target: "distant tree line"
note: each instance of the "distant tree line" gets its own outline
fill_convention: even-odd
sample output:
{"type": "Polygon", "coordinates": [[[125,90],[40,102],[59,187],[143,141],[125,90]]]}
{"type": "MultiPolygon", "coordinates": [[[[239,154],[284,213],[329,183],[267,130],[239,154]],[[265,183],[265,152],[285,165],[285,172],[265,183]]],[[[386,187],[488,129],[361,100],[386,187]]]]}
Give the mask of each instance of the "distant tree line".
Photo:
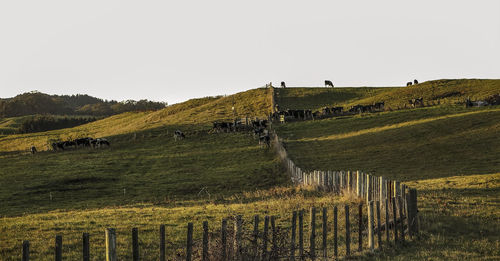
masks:
{"type": "Polygon", "coordinates": [[[145,111],[158,110],[163,108],[168,104],[164,102],[157,102],[145,100],[141,100],[137,101],[131,100],[120,102],[112,100],[110,101],[104,100],[87,95],[50,95],[34,91],[32,92],[24,93],[12,98],[0,99],[0,117],[14,117],[38,114],[72,115],[108,116],[125,112],[134,111],[145,111]]]}
{"type": "Polygon", "coordinates": [[[36,115],[24,120],[21,124],[17,132],[18,133],[23,133],[40,132],[52,130],[72,127],[88,123],[98,119],[94,116],[65,116],[43,115],[36,115]]]}

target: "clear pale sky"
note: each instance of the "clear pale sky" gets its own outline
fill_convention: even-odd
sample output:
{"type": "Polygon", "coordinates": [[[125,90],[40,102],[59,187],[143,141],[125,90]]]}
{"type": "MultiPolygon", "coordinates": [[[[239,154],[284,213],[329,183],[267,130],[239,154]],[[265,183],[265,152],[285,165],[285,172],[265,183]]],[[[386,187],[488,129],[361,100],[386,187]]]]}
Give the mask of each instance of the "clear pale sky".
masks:
{"type": "Polygon", "coordinates": [[[500,78],[500,1],[421,0],[417,1],[290,1],[236,1],[122,1],[50,1],[13,1],[1,0],[0,5],[0,97],[10,97],[32,90],[53,94],[72,94],[83,93],[107,99],[147,99],[176,103],[190,98],[233,93],[262,86],[268,81],[277,86],[282,79],[290,86],[322,86],[325,79],[330,79],[337,86],[400,86],[415,78],[421,81],[445,78],[500,78]]]}

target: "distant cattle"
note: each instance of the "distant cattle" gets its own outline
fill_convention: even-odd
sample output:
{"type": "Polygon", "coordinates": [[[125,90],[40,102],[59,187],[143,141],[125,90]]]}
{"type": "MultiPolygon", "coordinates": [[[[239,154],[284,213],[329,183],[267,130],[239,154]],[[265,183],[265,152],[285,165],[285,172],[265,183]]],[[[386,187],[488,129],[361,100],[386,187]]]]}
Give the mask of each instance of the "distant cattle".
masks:
{"type": "Polygon", "coordinates": [[[411,86],[413,84],[410,80],[410,82],[407,82],[406,86],[411,86]]]}
{"type": "Polygon", "coordinates": [[[419,83],[417,79],[414,79],[413,84],[416,85],[419,83]]]}
{"type": "Polygon", "coordinates": [[[175,140],[179,139],[183,139],[185,138],[185,134],[181,131],[180,130],[176,130],[174,133],[174,138],[175,140]]]}
{"type": "Polygon", "coordinates": [[[333,83],[329,80],[325,80],[324,84],[325,82],[325,87],[332,87],[333,88],[334,87],[333,83]]]}
{"type": "Polygon", "coordinates": [[[270,147],[270,136],[267,134],[260,136],[259,139],[259,145],[263,145],[264,144],[268,147],[270,147]]]}
{"type": "Polygon", "coordinates": [[[65,149],[64,146],[64,142],[53,142],[51,145],[53,150],[55,151],[61,149],[59,150],[63,150],[65,149]]]}
{"type": "Polygon", "coordinates": [[[423,107],[424,105],[423,98],[421,97],[419,98],[414,98],[410,100],[409,99],[409,104],[413,107],[423,107]]]}
{"type": "Polygon", "coordinates": [[[96,138],[98,139],[93,139],[91,142],[92,146],[95,148],[99,148],[105,145],[109,147],[110,146],[110,142],[106,139],[102,138],[96,138]]]}
{"type": "Polygon", "coordinates": [[[281,87],[284,88],[286,88],[286,85],[284,81],[281,82],[281,87]]]}
{"type": "Polygon", "coordinates": [[[91,141],[92,143],[93,138],[87,137],[85,138],[79,138],[74,140],[74,143],[75,141],[77,147],[82,146],[86,147],[90,147],[91,145],[91,141]]]}
{"type": "Polygon", "coordinates": [[[30,150],[31,154],[33,154],[37,153],[37,150],[35,146],[31,146],[30,150]]]}

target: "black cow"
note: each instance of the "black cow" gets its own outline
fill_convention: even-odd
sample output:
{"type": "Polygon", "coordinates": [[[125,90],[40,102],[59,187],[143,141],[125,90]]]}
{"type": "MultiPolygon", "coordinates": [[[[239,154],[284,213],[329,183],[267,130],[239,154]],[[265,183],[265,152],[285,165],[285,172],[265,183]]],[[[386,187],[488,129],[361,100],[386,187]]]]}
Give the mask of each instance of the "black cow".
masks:
{"type": "Polygon", "coordinates": [[[37,150],[35,146],[31,146],[30,150],[31,154],[33,154],[37,153],[37,150]]]}
{"type": "Polygon", "coordinates": [[[417,79],[414,79],[413,84],[416,85],[419,83],[417,79]]]}
{"type": "Polygon", "coordinates": [[[64,141],[63,144],[64,147],[72,147],[76,148],[77,147],[77,143],[73,141],[64,141]]]}
{"type": "Polygon", "coordinates": [[[349,112],[359,113],[363,111],[363,105],[358,105],[360,104],[353,106],[349,109],[349,112]]]}
{"type": "Polygon", "coordinates": [[[185,137],[184,133],[182,131],[178,130],[177,129],[174,133],[174,138],[175,140],[180,139],[184,139],[185,137]]]}
{"type": "Polygon", "coordinates": [[[55,142],[51,144],[52,147],[54,151],[58,150],[59,149],[64,150],[64,142],[55,142]]]}
{"type": "Polygon", "coordinates": [[[90,147],[91,145],[91,141],[92,143],[93,138],[87,137],[85,138],[79,138],[74,140],[74,143],[75,141],[77,147],[81,146],[81,145],[85,147],[90,147]]]}
{"type": "Polygon", "coordinates": [[[407,82],[406,86],[411,86],[412,84],[411,80],[410,82],[407,82]]]}
{"type": "Polygon", "coordinates": [[[385,102],[378,102],[374,104],[374,108],[377,110],[383,110],[385,105],[385,102]]]}
{"type": "Polygon", "coordinates": [[[268,147],[270,147],[270,136],[267,134],[260,136],[259,139],[259,145],[265,144],[268,147]]]}
{"type": "Polygon", "coordinates": [[[410,105],[413,107],[417,107],[425,105],[424,104],[423,99],[421,96],[420,98],[416,98],[409,100],[410,105]]]}
{"type": "Polygon", "coordinates": [[[332,87],[333,88],[334,87],[333,83],[329,80],[325,80],[325,87],[332,87]]]}
{"type": "Polygon", "coordinates": [[[281,87],[284,88],[286,88],[286,85],[284,81],[281,82],[281,87]]]}
{"type": "Polygon", "coordinates": [[[332,113],[335,114],[342,114],[343,111],[343,107],[335,107],[333,108],[332,109],[332,113]]]}

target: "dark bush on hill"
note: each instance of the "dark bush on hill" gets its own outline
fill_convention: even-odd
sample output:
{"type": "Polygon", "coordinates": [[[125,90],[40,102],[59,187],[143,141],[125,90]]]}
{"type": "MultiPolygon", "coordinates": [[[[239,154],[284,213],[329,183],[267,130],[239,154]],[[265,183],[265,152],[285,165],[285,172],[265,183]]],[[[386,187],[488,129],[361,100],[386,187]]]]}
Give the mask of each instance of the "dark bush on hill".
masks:
{"type": "Polygon", "coordinates": [[[158,110],[164,108],[167,104],[163,102],[156,102],[145,100],[136,101],[132,100],[128,100],[123,102],[111,101],[104,100],[87,95],[64,95],[60,96],[56,95],[50,95],[35,91],[24,93],[12,98],[4,99],[0,99],[0,117],[15,117],[28,115],[41,114],[66,115],[80,115],[103,116],[108,116],[130,111],[143,111],[158,110]]]}
{"type": "Polygon", "coordinates": [[[76,117],[66,116],[40,115],[36,115],[35,117],[29,118],[22,122],[21,126],[19,128],[18,133],[24,133],[39,132],[72,127],[88,123],[98,119],[95,117],[76,117]]]}

